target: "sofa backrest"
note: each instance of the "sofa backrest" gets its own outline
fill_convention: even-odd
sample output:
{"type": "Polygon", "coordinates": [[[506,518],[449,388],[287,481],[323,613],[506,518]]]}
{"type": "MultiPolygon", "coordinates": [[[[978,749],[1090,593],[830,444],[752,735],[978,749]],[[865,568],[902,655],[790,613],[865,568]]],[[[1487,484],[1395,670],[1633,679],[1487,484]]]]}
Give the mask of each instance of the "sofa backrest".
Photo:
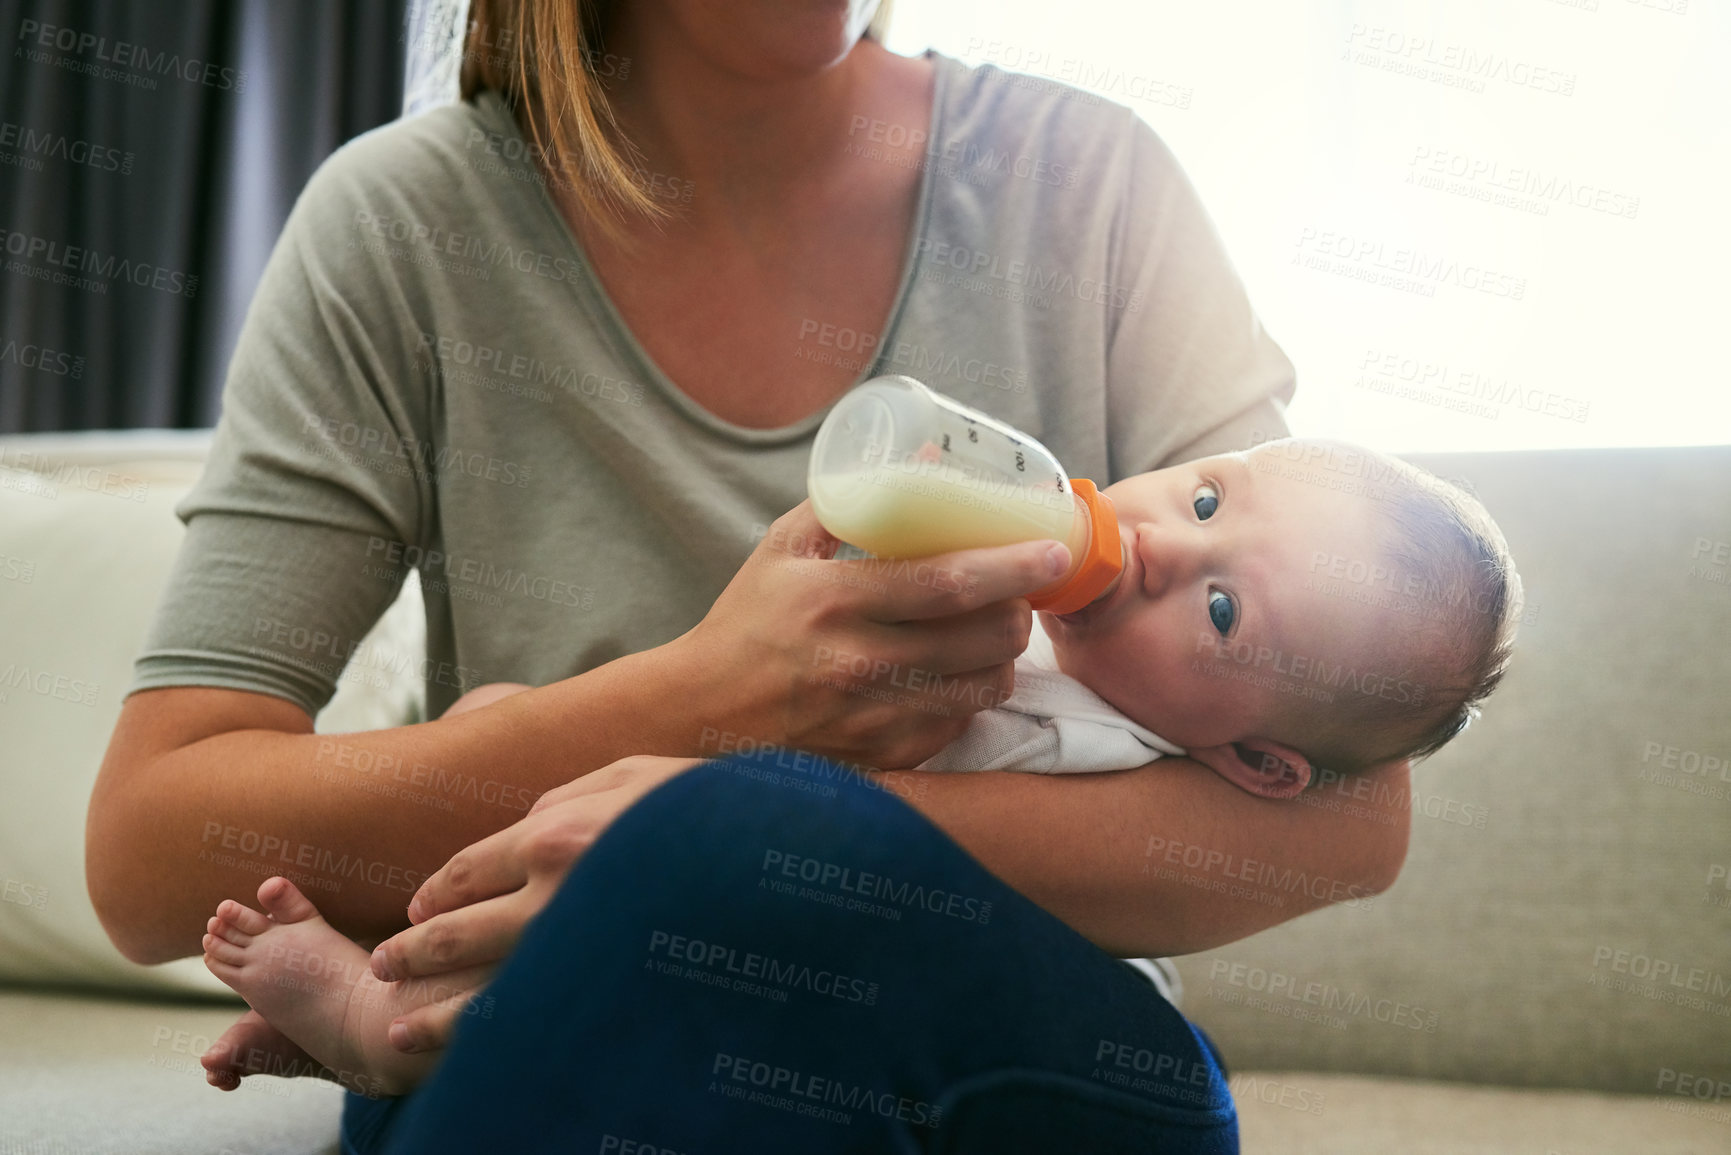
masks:
{"type": "MultiPolygon", "coordinates": [[[[0,981],[229,994],[195,958],[147,968],[127,962],[109,942],[87,897],[83,865],[86,804],[150,619],[184,532],[172,509],[197,478],[210,440],[207,433],[145,432],[0,437],[0,981]]],[[[316,724],[323,733],[368,729],[419,720],[425,625],[418,584],[412,581],[362,645],[376,659],[371,668],[348,671],[316,724]]]]}
{"type": "MultiPolygon", "coordinates": [[[[1180,960],[1185,1010],[1219,1042],[1229,1065],[1259,1069],[1313,1069],[1521,1085],[1673,1093],[1682,1077],[1731,1079],[1731,631],[1731,447],[1418,455],[1412,459],[1444,477],[1465,479],[1502,526],[1525,584],[1529,605],[1508,679],[1467,733],[1414,771],[1411,851],[1400,881],[1386,894],[1308,915],[1242,942],[1180,960]]],[[[1338,780],[1310,800],[1352,814],[1356,784],[1338,780]]]]}

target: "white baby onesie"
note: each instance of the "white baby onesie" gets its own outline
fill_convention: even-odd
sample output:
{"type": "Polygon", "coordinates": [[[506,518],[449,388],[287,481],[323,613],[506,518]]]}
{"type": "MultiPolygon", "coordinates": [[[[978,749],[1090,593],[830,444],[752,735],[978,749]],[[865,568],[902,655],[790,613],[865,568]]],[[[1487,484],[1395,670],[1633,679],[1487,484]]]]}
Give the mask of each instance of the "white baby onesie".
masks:
{"type": "Polygon", "coordinates": [[[965,733],[916,769],[932,771],[968,771],[1003,770],[1041,773],[1099,772],[1135,768],[1165,755],[1182,756],[1186,751],[1131,720],[1082,683],[1059,670],[1051,642],[1036,615],[1028,647],[1015,663],[1015,691],[1000,706],[975,713],[965,733]]]}

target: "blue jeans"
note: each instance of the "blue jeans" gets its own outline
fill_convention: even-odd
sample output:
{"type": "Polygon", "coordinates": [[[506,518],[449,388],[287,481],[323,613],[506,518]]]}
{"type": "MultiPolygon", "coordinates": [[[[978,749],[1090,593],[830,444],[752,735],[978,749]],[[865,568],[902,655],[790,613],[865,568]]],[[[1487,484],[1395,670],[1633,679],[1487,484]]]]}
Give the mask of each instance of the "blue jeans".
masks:
{"type": "Polygon", "coordinates": [[[1236,1153],[1236,1112],[1210,1043],[1144,980],[997,879],[912,808],[870,783],[824,776],[773,752],[708,764],[669,781],[620,817],[579,863],[460,1024],[436,1074],[408,1098],[372,1101],[350,1095],[343,1118],[344,1154],[511,1151],[516,1152],[939,1152],[961,1155],[1029,1151],[1236,1153]]]}

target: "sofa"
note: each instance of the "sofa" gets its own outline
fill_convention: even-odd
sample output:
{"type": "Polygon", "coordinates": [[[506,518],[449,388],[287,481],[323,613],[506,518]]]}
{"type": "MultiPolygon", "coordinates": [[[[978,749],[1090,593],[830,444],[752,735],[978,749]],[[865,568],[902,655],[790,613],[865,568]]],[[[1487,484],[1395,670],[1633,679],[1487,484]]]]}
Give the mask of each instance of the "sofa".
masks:
{"type": "MultiPolygon", "coordinates": [[[[1239,1107],[1246,1153],[1698,1153],[1731,1151],[1731,543],[1731,447],[1414,456],[1423,465],[1473,488],[1502,523],[1529,595],[1514,668],[1483,718],[1414,774],[1409,861],[1397,884],[1179,963],[1183,1008],[1220,1046],[1239,1107]]],[[[153,968],[127,963],[105,939],[86,895],[82,869],[85,802],[181,531],[171,509],[199,473],[206,433],[141,432],[0,437],[0,1155],[98,1152],[281,1155],[335,1152],[339,1091],[319,1081],[256,1077],[229,1095],[206,1087],[196,1058],[242,1006],[192,959],[153,968]]],[[[417,670],[424,623],[412,581],[362,648],[378,658],[347,672],[317,728],[332,733],[400,724],[423,716],[421,687],[390,671],[417,670]]],[[[1147,863],[1206,887],[1220,871],[1205,856],[1151,838],[1147,863]]],[[[1299,802],[1366,817],[1364,782],[1337,778],[1299,802]]]]}

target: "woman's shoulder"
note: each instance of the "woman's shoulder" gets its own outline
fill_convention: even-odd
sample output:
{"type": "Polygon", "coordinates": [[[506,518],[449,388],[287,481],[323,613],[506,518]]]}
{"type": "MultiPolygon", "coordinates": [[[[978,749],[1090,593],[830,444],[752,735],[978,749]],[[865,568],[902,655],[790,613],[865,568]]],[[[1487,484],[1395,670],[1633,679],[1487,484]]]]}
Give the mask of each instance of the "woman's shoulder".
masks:
{"type": "MultiPolygon", "coordinates": [[[[1176,163],[1154,129],[1131,107],[1057,77],[1075,76],[1079,80],[1093,75],[1066,62],[1037,64],[1038,71],[1020,71],[990,62],[971,64],[933,52],[937,67],[946,74],[941,139],[933,144],[949,161],[978,168],[997,168],[1031,183],[1073,188],[1096,179],[1105,168],[1136,163],[1176,163]]],[[[1123,86],[1105,77],[1109,92],[1123,86]]],[[[1179,94],[1186,105],[1189,95],[1179,94]]],[[[1154,91],[1144,84],[1139,90],[1154,91]]]]}
{"type": "Polygon", "coordinates": [[[503,105],[489,92],[473,101],[457,102],[385,124],[353,138],[330,155],[312,176],[296,204],[297,213],[364,223],[369,214],[404,214],[425,222],[457,215],[466,203],[497,197],[497,183],[483,178],[504,168],[506,152],[521,154],[524,145],[503,105]]]}

